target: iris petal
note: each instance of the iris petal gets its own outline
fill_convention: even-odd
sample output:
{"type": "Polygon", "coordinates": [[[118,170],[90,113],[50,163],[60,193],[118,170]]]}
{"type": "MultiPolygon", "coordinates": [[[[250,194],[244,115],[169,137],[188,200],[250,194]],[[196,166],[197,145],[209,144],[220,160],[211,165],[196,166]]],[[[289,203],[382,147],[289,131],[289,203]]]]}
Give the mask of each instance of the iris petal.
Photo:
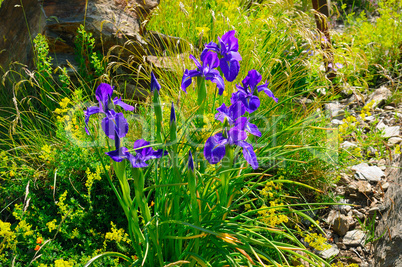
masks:
{"type": "Polygon", "coordinates": [[[243,148],[243,155],[246,161],[251,165],[254,170],[258,168],[258,161],[255,153],[253,149],[252,145],[244,141],[241,141],[236,144],[240,146],[243,148]]]}
{"type": "Polygon", "coordinates": [[[208,138],[205,144],[204,149],[204,156],[210,164],[215,164],[222,160],[222,159],[225,155],[226,151],[225,146],[227,144],[227,140],[223,137],[221,133],[219,133],[215,135],[208,138]]]}
{"type": "Polygon", "coordinates": [[[86,132],[88,135],[90,134],[88,128],[87,128],[89,120],[89,117],[92,115],[102,112],[102,111],[99,107],[93,106],[89,107],[88,108],[84,113],[85,117],[85,128],[86,132]]]}

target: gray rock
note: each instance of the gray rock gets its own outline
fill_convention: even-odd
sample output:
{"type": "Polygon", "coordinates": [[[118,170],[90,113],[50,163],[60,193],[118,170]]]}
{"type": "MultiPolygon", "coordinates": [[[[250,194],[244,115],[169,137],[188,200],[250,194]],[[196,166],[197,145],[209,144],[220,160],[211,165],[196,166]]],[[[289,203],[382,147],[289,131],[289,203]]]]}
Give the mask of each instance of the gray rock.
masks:
{"type": "Polygon", "coordinates": [[[394,126],[390,127],[386,127],[382,130],[384,131],[383,136],[384,137],[386,138],[399,136],[400,128],[400,126],[394,126]]]}
{"type": "Polygon", "coordinates": [[[365,181],[358,181],[357,184],[357,188],[360,193],[364,194],[368,194],[372,192],[372,188],[369,182],[365,181]]]}
{"type": "Polygon", "coordinates": [[[350,168],[354,171],[355,171],[359,178],[363,178],[362,177],[370,182],[377,182],[381,180],[381,178],[385,176],[384,172],[378,167],[376,166],[370,166],[366,163],[360,163],[362,164],[355,165],[350,168]]]}
{"type": "Polygon", "coordinates": [[[348,246],[355,246],[364,245],[365,235],[365,234],[363,231],[359,230],[353,230],[348,232],[347,232],[343,239],[343,243],[348,246]]]}
{"type": "Polygon", "coordinates": [[[348,217],[350,216],[345,216],[341,214],[333,220],[333,229],[338,235],[343,236],[346,234],[350,227],[351,221],[353,221],[354,220],[348,217]]]}
{"type": "Polygon", "coordinates": [[[334,120],[331,120],[331,123],[335,125],[341,125],[345,123],[344,121],[336,119],[332,119],[334,120]]]}
{"type": "Polygon", "coordinates": [[[392,93],[389,89],[384,86],[383,86],[378,89],[375,90],[368,98],[367,103],[366,105],[372,101],[374,101],[374,103],[372,106],[372,108],[378,107],[384,104],[387,99],[392,95],[392,93]]]}
{"type": "Polygon", "coordinates": [[[319,254],[322,258],[327,259],[329,259],[338,255],[340,251],[336,245],[331,245],[331,247],[330,248],[319,252],[319,254]]]}
{"type": "Polygon", "coordinates": [[[364,121],[370,123],[375,120],[375,117],[373,116],[368,116],[366,117],[365,117],[364,121]]]}
{"type": "Polygon", "coordinates": [[[342,148],[347,149],[356,147],[358,146],[354,143],[348,141],[344,141],[340,146],[342,148]]]}
{"type": "Polygon", "coordinates": [[[398,267],[402,265],[402,189],[402,164],[401,155],[392,162],[390,170],[387,176],[390,184],[385,196],[384,206],[385,204],[387,211],[382,212],[383,218],[379,221],[375,235],[377,237],[383,236],[374,244],[374,266],[398,267]]]}
{"type": "Polygon", "coordinates": [[[388,140],[388,144],[391,148],[392,147],[400,143],[402,143],[402,138],[400,137],[392,137],[388,140]]]}
{"type": "Polygon", "coordinates": [[[343,105],[338,102],[331,102],[333,103],[329,103],[325,104],[325,110],[329,111],[330,116],[332,117],[336,117],[344,115],[344,105],[343,105]]]}

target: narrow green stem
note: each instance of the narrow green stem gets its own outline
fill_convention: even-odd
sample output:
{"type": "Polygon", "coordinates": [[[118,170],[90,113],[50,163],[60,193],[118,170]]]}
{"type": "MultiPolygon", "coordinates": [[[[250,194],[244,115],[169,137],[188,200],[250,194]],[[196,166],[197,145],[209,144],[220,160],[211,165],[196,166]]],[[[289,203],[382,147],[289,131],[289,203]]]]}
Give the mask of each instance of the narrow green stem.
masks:
{"type": "Polygon", "coordinates": [[[162,131],[163,125],[162,127],[163,122],[162,113],[162,109],[160,100],[159,91],[155,89],[154,92],[153,102],[155,117],[156,115],[156,138],[159,143],[162,143],[162,137],[163,129],[162,131]]]}
{"type": "MultiPolygon", "coordinates": [[[[223,172],[220,176],[221,182],[222,184],[220,197],[221,199],[221,204],[224,208],[228,206],[229,196],[229,188],[230,172],[223,172]]],[[[226,154],[222,161],[222,171],[230,170],[229,169],[233,167],[234,152],[234,148],[230,146],[226,146],[226,154]]]]}
{"type": "Polygon", "coordinates": [[[201,121],[202,121],[205,111],[205,109],[207,101],[207,96],[206,81],[204,77],[199,77],[201,76],[197,77],[197,93],[198,97],[197,99],[197,103],[199,107],[197,114],[201,117],[201,121]]]}

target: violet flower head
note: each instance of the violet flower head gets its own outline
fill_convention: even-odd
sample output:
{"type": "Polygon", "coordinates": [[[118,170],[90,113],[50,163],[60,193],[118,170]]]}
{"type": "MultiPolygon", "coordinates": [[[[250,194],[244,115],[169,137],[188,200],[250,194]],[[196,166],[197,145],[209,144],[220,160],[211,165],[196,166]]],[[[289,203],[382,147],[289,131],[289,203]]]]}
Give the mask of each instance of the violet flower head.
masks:
{"type": "Polygon", "coordinates": [[[192,82],[192,78],[201,76],[208,80],[209,80],[216,84],[219,90],[219,94],[222,95],[224,90],[224,81],[220,74],[218,70],[214,69],[219,66],[219,60],[217,56],[214,52],[209,51],[201,56],[202,65],[192,54],[190,57],[194,62],[198,69],[194,70],[190,70],[186,69],[182,79],[181,86],[182,90],[187,93],[186,89],[192,82]]]}
{"type": "Polygon", "coordinates": [[[161,88],[161,86],[157,80],[153,72],[151,72],[151,79],[150,90],[152,93],[155,89],[159,92],[161,88]]]}
{"type": "Polygon", "coordinates": [[[244,115],[246,110],[245,107],[242,102],[237,102],[233,104],[227,108],[224,102],[220,107],[216,109],[218,112],[215,116],[216,119],[223,123],[226,117],[227,121],[228,119],[229,124],[233,125],[238,118],[244,115]]]}
{"type": "Polygon", "coordinates": [[[107,136],[112,139],[115,139],[116,134],[120,138],[124,137],[128,130],[128,124],[124,117],[122,113],[116,113],[113,107],[117,105],[128,111],[133,111],[134,107],[123,102],[120,98],[115,97],[112,101],[111,98],[113,93],[113,89],[110,85],[105,83],[101,83],[97,88],[95,93],[97,99],[99,103],[99,106],[94,106],[88,107],[86,111],[84,111],[85,119],[85,129],[88,135],[90,134],[88,128],[87,128],[90,116],[98,113],[102,113],[107,116],[102,120],[102,128],[107,136]]]}
{"type": "Polygon", "coordinates": [[[190,149],[188,159],[188,168],[192,171],[194,171],[194,164],[193,157],[190,149]]]}
{"type": "Polygon", "coordinates": [[[238,91],[232,94],[231,103],[235,103],[241,101],[244,105],[247,111],[247,112],[251,113],[258,109],[260,102],[259,97],[258,99],[257,92],[263,91],[277,103],[278,100],[274,95],[270,89],[268,89],[268,83],[263,84],[258,86],[262,78],[261,74],[255,70],[250,70],[247,75],[242,82],[243,86],[237,85],[238,91]]]}
{"type": "Polygon", "coordinates": [[[231,82],[236,78],[239,72],[240,68],[240,62],[242,58],[238,51],[238,40],[235,36],[235,31],[233,30],[224,34],[221,38],[218,36],[219,44],[212,42],[205,45],[205,48],[201,55],[206,54],[209,49],[218,53],[222,56],[220,59],[220,67],[227,81],[231,82]]]}
{"type": "Polygon", "coordinates": [[[237,145],[243,147],[243,155],[247,162],[251,165],[253,169],[258,169],[258,162],[255,153],[254,153],[252,145],[246,142],[247,136],[246,132],[237,128],[238,127],[232,127],[228,132],[226,129],[224,134],[218,133],[213,136],[209,137],[206,142],[204,148],[204,156],[210,164],[216,164],[222,160],[226,153],[226,146],[231,145],[237,145]]]}
{"type": "Polygon", "coordinates": [[[170,123],[175,122],[176,122],[176,116],[175,111],[174,104],[172,101],[171,108],[170,119],[170,123]]]}
{"type": "Polygon", "coordinates": [[[142,139],[135,141],[134,146],[135,155],[131,154],[126,147],[122,147],[113,151],[105,153],[112,158],[115,162],[120,162],[125,159],[129,160],[133,168],[140,168],[149,166],[146,161],[153,159],[160,158],[163,156],[168,154],[168,152],[161,149],[155,150],[151,147],[143,147],[148,145],[151,143],[142,139]]]}

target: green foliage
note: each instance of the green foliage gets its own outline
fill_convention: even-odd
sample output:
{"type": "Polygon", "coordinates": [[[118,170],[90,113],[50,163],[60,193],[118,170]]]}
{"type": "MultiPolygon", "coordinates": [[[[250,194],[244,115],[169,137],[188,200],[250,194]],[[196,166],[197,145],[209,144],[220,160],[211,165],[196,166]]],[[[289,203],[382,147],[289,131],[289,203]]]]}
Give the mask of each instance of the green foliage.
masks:
{"type": "Polygon", "coordinates": [[[79,66],[79,73],[83,79],[87,81],[91,81],[95,78],[101,76],[104,72],[105,68],[105,64],[102,56],[99,52],[95,50],[95,40],[92,36],[92,33],[86,31],[83,25],[80,25],[77,31],[77,35],[75,39],[76,53],[76,59],[79,66]]]}

